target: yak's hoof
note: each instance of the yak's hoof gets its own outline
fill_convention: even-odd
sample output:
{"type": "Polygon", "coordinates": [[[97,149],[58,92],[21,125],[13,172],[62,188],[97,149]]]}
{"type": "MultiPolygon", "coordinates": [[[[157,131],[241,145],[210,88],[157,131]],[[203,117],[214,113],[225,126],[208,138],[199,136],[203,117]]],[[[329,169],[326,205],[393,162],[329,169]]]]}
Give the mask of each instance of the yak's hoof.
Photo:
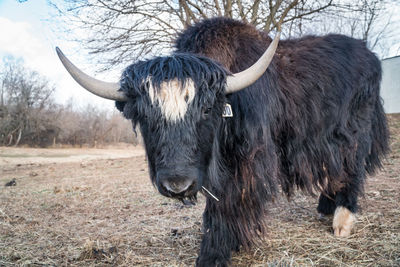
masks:
{"type": "Polygon", "coordinates": [[[346,208],[341,206],[342,207],[337,207],[334,214],[333,222],[332,226],[334,231],[334,235],[338,237],[348,237],[350,234],[354,224],[355,220],[355,216],[351,211],[346,208]]]}
{"type": "Polygon", "coordinates": [[[206,258],[200,257],[196,259],[196,267],[228,267],[229,265],[229,261],[225,259],[206,258]]]}

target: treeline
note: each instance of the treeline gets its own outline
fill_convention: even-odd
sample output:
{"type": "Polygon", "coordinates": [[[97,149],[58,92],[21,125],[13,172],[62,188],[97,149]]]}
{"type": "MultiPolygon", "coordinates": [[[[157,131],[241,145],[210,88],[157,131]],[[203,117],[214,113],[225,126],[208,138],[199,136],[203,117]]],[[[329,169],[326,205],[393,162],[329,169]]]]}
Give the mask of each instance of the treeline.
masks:
{"type": "Polygon", "coordinates": [[[54,100],[53,95],[55,88],[47,79],[36,72],[28,69],[20,62],[13,59],[9,60],[3,60],[3,65],[0,70],[0,146],[12,146],[25,145],[37,147],[45,147],[63,145],[96,147],[107,144],[123,142],[137,144],[138,139],[133,132],[131,123],[122,117],[118,111],[107,111],[91,105],[78,109],[72,103],[65,105],[58,105],[54,100]]]}

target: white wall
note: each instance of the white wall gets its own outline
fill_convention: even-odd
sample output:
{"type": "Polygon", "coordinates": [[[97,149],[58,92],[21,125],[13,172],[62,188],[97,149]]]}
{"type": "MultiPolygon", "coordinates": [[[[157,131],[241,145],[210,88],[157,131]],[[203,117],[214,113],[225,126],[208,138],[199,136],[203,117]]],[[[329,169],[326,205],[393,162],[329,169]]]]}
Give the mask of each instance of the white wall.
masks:
{"type": "Polygon", "coordinates": [[[383,74],[381,86],[381,96],[384,102],[384,108],[386,113],[400,113],[400,56],[394,57],[382,60],[382,64],[383,74]]]}

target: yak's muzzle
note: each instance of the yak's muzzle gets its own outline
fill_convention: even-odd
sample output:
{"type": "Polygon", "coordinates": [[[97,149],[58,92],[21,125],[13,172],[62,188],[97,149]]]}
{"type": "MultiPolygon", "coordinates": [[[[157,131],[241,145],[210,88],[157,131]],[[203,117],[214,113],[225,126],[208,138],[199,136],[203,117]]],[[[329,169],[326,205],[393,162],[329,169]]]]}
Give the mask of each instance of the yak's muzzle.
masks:
{"type": "Polygon", "coordinates": [[[157,171],[157,178],[158,186],[160,193],[169,197],[176,197],[180,198],[189,197],[195,194],[197,190],[196,176],[193,175],[172,173],[165,170],[157,171]]]}

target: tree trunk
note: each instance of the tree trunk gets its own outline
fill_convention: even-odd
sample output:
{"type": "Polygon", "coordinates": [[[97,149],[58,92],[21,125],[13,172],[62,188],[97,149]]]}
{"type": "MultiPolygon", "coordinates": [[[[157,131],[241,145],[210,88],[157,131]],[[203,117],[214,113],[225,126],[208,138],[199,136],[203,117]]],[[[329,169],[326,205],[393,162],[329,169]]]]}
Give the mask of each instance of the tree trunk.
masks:
{"type": "Polygon", "coordinates": [[[13,140],[13,134],[12,133],[8,135],[9,139],[9,141],[7,145],[8,146],[10,146],[13,140]]]}
{"type": "Polygon", "coordinates": [[[16,145],[17,147],[21,139],[22,133],[22,126],[19,130],[18,137],[14,146],[16,147],[16,145]]]}

